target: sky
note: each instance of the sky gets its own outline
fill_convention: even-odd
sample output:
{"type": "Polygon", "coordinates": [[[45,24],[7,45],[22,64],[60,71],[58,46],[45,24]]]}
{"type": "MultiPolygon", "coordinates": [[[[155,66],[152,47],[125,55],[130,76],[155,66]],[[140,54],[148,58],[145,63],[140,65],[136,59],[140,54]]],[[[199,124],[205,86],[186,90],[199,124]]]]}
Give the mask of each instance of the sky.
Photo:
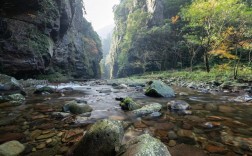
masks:
{"type": "Polygon", "coordinates": [[[114,23],[113,16],[113,12],[112,8],[114,5],[119,3],[119,0],[84,0],[84,3],[87,14],[85,15],[84,15],[87,20],[92,23],[92,25],[95,31],[96,31],[106,26],[110,25],[114,23]]]}

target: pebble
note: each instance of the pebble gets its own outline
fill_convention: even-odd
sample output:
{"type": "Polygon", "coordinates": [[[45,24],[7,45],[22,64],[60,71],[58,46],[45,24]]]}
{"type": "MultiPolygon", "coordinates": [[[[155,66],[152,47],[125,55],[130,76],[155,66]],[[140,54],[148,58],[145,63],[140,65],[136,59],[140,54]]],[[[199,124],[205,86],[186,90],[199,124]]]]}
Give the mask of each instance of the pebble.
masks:
{"type": "Polygon", "coordinates": [[[211,121],[220,121],[224,120],[224,119],[218,116],[208,116],[207,119],[211,121]]]}
{"type": "Polygon", "coordinates": [[[180,129],[177,133],[178,136],[183,137],[194,138],[194,135],[192,131],[190,130],[186,130],[180,129]]]}
{"type": "Polygon", "coordinates": [[[46,140],[46,144],[48,144],[52,142],[53,140],[50,138],[46,140]]]}
{"type": "Polygon", "coordinates": [[[168,144],[168,146],[172,147],[176,145],[177,144],[175,140],[170,140],[168,144]]]}
{"type": "Polygon", "coordinates": [[[38,136],[36,139],[37,140],[47,139],[52,137],[55,136],[55,133],[48,133],[50,134],[46,134],[38,136]]]}
{"type": "Polygon", "coordinates": [[[169,131],[168,134],[169,139],[173,140],[178,138],[177,137],[177,136],[175,132],[173,131],[169,131]]]}
{"type": "Polygon", "coordinates": [[[46,144],[44,143],[39,144],[36,148],[37,149],[40,149],[38,150],[45,148],[46,146],[46,144]]]}
{"type": "Polygon", "coordinates": [[[41,135],[42,133],[42,131],[40,130],[34,130],[36,131],[32,131],[30,136],[31,136],[32,139],[34,139],[41,135]]]}

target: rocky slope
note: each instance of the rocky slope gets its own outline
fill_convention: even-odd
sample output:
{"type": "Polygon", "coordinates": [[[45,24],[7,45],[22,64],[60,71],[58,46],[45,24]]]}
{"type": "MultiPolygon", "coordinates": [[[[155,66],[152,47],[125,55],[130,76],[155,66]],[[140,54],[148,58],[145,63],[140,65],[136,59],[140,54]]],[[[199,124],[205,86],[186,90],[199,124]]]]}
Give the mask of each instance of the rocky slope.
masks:
{"type": "Polygon", "coordinates": [[[43,74],[59,74],[76,78],[92,78],[100,76],[99,62],[102,57],[100,40],[97,34],[93,30],[91,25],[83,16],[83,7],[82,0],[10,0],[2,0],[0,4],[0,72],[20,78],[32,77],[43,74]]]}
{"type": "MultiPolygon", "coordinates": [[[[111,77],[123,77],[135,74],[139,74],[150,71],[157,71],[176,68],[181,64],[186,64],[187,59],[181,58],[178,48],[178,37],[179,26],[172,22],[172,18],[178,14],[180,7],[191,0],[178,1],[168,0],[122,0],[120,4],[114,8],[116,26],[113,37],[112,46],[110,53],[111,77]]],[[[180,49],[182,54],[183,50],[180,49]]]]}

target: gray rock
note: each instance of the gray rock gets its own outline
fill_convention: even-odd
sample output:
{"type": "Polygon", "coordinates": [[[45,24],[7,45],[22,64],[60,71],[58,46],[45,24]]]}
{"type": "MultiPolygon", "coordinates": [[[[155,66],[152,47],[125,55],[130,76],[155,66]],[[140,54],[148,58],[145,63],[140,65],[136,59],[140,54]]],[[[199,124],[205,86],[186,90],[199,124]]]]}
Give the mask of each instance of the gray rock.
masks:
{"type": "Polygon", "coordinates": [[[139,109],[134,110],[133,113],[137,115],[135,116],[140,116],[152,114],[152,113],[160,111],[162,109],[162,105],[158,103],[151,103],[153,104],[146,105],[139,109]]]}
{"type": "Polygon", "coordinates": [[[21,84],[13,77],[2,74],[0,74],[0,92],[6,94],[6,95],[10,94],[19,93],[25,94],[25,93],[22,88],[21,84]]]}
{"type": "Polygon", "coordinates": [[[170,140],[174,140],[177,139],[177,136],[175,132],[173,131],[169,131],[168,134],[168,136],[170,140]]]}
{"type": "Polygon", "coordinates": [[[71,101],[67,103],[63,106],[63,111],[66,112],[70,112],[74,114],[81,114],[85,113],[90,112],[93,110],[92,107],[91,107],[88,105],[84,103],[78,103],[75,101],[71,101]]]}
{"type": "Polygon", "coordinates": [[[137,137],[130,140],[127,144],[122,146],[120,149],[119,154],[118,152],[117,156],[171,156],[166,146],[161,142],[158,139],[154,138],[148,134],[144,134],[142,135],[137,137]]]}
{"type": "Polygon", "coordinates": [[[116,151],[116,149],[119,149],[124,133],[122,123],[118,121],[108,120],[109,119],[106,119],[98,121],[93,125],[92,125],[85,135],[73,151],[73,155],[76,156],[85,156],[83,155],[92,156],[114,155],[115,155],[116,151]]]}
{"type": "Polygon", "coordinates": [[[19,142],[14,140],[15,141],[10,141],[0,145],[0,156],[17,156],[21,154],[25,149],[25,146],[19,142]]]}
{"type": "Polygon", "coordinates": [[[51,87],[45,86],[40,88],[39,88],[34,91],[34,94],[39,94],[50,93],[50,94],[55,92],[55,89],[51,87]]]}
{"type": "Polygon", "coordinates": [[[141,108],[141,106],[137,103],[133,101],[134,100],[128,97],[127,97],[123,99],[122,100],[120,104],[120,105],[123,110],[127,110],[130,111],[135,110],[141,108]]]}
{"type": "Polygon", "coordinates": [[[181,100],[175,100],[168,102],[167,105],[169,109],[176,111],[181,111],[190,109],[190,105],[186,102],[181,100]]]}
{"type": "Polygon", "coordinates": [[[145,92],[145,95],[153,97],[174,97],[175,95],[175,94],[172,88],[167,85],[161,81],[159,80],[155,80],[148,82],[148,86],[149,85],[145,92]]]}

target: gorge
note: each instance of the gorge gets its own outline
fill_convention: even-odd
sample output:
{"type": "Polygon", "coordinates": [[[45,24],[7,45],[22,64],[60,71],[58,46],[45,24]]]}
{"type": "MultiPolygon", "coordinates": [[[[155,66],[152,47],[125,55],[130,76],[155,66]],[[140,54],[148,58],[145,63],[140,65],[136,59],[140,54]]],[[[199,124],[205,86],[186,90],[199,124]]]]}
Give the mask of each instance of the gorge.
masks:
{"type": "MultiPolygon", "coordinates": [[[[252,5],[250,0],[120,0],[109,10],[113,11],[115,24],[109,25],[104,29],[96,32],[95,22],[89,22],[85,5],[88,0],[0,0],[0,156],[183,156],[248,156],[252,155],[252,21],[252,5]]],[[[108,16],[102,9],[92,11],[101,13],[99,19],[109,21],[108,16]]],[[[92,9],[97,5],[105,6],[104,0],[99,0],[92,9]]]]}

